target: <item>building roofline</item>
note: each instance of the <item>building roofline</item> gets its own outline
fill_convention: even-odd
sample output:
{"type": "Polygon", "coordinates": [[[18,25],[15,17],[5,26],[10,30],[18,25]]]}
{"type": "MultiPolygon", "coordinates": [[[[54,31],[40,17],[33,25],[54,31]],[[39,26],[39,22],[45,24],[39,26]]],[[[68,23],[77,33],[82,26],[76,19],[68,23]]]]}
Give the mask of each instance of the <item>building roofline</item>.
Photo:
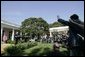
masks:
{"type": "Polygon", "coordinates": [[[18,27],[19,29],[20,25],[15,24],[4,20],[1,20],[1,24],[9,25],[14,27],[18,27]]]}
{"type": "Polygon", "coordinates": [[[49,28],[50,30],[54,29],[58,29],[69,28],[69,26],[63,26],[59,27],[55,27],[49,28]]]}

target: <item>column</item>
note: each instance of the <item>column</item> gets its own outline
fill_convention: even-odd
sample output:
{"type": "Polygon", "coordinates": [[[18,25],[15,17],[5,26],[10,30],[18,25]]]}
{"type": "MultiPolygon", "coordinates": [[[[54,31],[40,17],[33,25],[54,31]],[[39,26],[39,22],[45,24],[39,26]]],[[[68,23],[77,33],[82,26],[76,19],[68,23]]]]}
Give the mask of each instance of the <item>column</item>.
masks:
{"type": "Polygon", "coordinates": [[[20,40],[22,41],[23,40],[22,37],[22,32],[19,32],[21,36],[20,40]]]}
{"type": "Polygon", "coordinates": [[[14,41],[14,28],[12,31],[12,39],[10,40],[14,41]]]}
{"type": "Polygon", "coordinates": [[[3,31],[3,27],[1,27],[1,41],[2,43],[2,39],[3,31]]]}
{"type": "Polygon", "coordinates": [[[52,37],[52,32],[50,30],[50,37],[52,37]]]}

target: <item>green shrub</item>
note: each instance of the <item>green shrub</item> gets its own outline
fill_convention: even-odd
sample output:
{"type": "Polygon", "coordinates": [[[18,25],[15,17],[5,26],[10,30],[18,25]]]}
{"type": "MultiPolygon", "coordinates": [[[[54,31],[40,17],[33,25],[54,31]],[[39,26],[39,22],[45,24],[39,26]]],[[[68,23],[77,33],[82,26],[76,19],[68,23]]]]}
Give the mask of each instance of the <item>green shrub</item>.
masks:
{"type": "Polygon", "coordinates": [[[15,46],[9,46],[9,47],[5,49],[5,55],[4,53],[1,55],[6,56],[22,56],[20,55],[25,56],[23,55],[32,56],[44,56],[49,55],[49,52],[53,49],[49,48],[52,46],[48,44],[44,44],[40,43],[39,44],[36,42],[28,42],[26,43],[20,43],[15,46]]]}
{"type": "Polygon", "coordinates": [[[37,45],[37,42],[27,42],[23,43],[18,43],[16,46],[23,50],[26,49],[33,47],[37,45]]]}
{"type": "Polygon", "coordinates": [[[10,46],[6,48],[5,51],[5,55],[8,56],[19,56],[23,55],[23,49],[22,51],[19,47],[15,46],[10,46]]]}
{"type": "Polygon", "coordinates": [[[20,43],[16,45],[16,46],[22,50],[26,49],[28,44],[26,43],[20,43]]]}

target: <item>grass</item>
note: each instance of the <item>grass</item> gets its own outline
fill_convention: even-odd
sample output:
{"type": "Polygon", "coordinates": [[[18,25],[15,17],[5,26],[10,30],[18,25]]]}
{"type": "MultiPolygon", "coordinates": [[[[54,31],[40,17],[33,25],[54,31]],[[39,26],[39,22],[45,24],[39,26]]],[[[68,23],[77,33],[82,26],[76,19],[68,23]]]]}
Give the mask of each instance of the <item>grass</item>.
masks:
{"type": "Polygon", "coordinates": [[[60,47],[60,50],[59,48],[60,52],[67,51],[67,49],[66,48],[60,47]]]}
{"type": "Polygon", "coordinates": [[[48,44],[38,43],[38,45],[34,47],[24,50],[28,57],[29,56],[41,56],[48,55],[49,52],[52,51],[52,44],[48,44]]]}
{"type": "Polygon", "coordinates": [[[68,56],[69,54],[68,50],[67,49],[67,48],[60,47],[59,51],[60,51],[63,56],[68,56]]]}
{"type": "MultiPolygon", "coordinates": [[[[43,43],[38,43],[38,45],[31,48],[27,49],[24,50],[26,54],[26,56],[53,56],[54,55],[53,52],[53,44],[43,43]]],[[[59,52],[61,53],[59,54],[63,54],[59,56],[67,56],[68,54],[68,50],[66,48],[60,47],[59,52]]]]}
{"type": "MultiPolygon", "coordinates": [[[[49,43],[45,43],[37,42],[28,42],[26,43],[20,43],[15,46],[12,46],[11,48],[11,46],[5,49],[5,53],[8,54],[5,56],[11,56],[15,55],[15,56],[19,55],[26,56],[52,56],[53,54],[53,44],[49,43]],[[17,53],[16,51],[17,49],[17,53]]],[[[61,46],[59,50],[62,55],[66,56],[67,54],[67,49],[62,47],[61,46]]]]}

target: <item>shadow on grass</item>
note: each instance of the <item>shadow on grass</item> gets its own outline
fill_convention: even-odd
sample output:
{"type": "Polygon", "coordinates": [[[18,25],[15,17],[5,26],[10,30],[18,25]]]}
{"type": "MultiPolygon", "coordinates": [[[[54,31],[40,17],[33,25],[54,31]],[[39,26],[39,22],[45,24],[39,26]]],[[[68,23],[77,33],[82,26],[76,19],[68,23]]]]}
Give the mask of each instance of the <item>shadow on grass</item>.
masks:
{"type": "Polygon", "coordinates": [[[39,54],[42,56],[51,56],[52,54],[51,55],[52,51],[50,48],[46,47],[44,48],[42,53],[39,54]]]}
{"type": "Polygon", "coordinates": [[[29,53],[26,54],[29,56],[39,56],[38,52],[42,49],[40,48],[36,48],[34,49],[29,53]]]}
{"type": "Polygon", "coordinates": [[[46,48],[41,47],[43,48],[37,48],[32,50],[31,53],[28,54],[28,56],[52,56],[52,50],[49,50],[51,49],[46,47],[46,48]]]}
{"type": "Polygon", "coordinates": [[[68,50],[59,51],[61,50],[57,51],[53,51],[53,56],[69,56],[69,54],[68,50]]]}
{"type": "Polygon", "coordinates": [[[43,52],[39,55],[42,56],[69,56],[68,53],[68,51],[54,51],[51,49],[47,47],[45,48],[44,48],[43,52]]]}
{"type": "Polygon", "coordinates": [[[68,56],[68,51],[54,51],[48,47],[35,47],[37,48],[33,48],[31,51],[29,50],[27,51],[30,51],[30,54],[29,52],[24,53],[28,55],[26,56],[68,56]]]}
{"type": "Polygon", "coordinates": [[[52,50],[50,48],[46,47],[42,48],[44,47],[35,47],[37,48],[32,48],[32,50],[28,50],[27,53],[26,51],[27,56],[49,56],[51,54],[52,50]],[[28,52],[30,51],[30,53],[28,52]]]}
{"type": "Polygon", "coordinates": [[[67,51],[62,51],[64,52],[60,52],[62,56],[69,56],[69,52],[67,51]]]}

